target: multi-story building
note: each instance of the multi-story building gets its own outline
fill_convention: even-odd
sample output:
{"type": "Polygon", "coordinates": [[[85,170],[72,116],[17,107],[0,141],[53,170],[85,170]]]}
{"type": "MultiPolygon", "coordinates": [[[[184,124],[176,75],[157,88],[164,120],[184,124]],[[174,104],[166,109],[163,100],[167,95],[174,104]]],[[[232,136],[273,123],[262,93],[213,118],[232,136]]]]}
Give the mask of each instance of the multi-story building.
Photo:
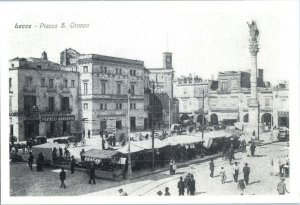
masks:
{"type": "MultiPolygon", "coordinates": [[[[219,72],[218,81],[210,80],[203,80],[199,78],[187,77],[178,78],[176,82],[174,82],[174,95],[179,101],[179,111],[182,121],[189,118],[198,119],[193,121],[201,123],[202,125],[203,89],[204,91],[204,105],[205,123],[213,125],[217,125],[221,122],[228,125],[232,125],[236,122],[241,122],[246,125],[249,121],[249,112],[248,101],[251,97],[250,82],[250,71],[243,72],[241,71],[226,71],[224,72],[219,72]]],[[[259,117],[259,122],[269,126],[284,126],[288,127],[289,123],[288,112],[288,82],[283,82],[272,88],[269,82],[263,82],[263,70],[259,69],[257,81],[257,96],[259,105],[258,109],[259,117]]]]}
{"type": "Polygon", "coordinates": [[[287,81],[283,81],[283,82],[278,83],[278,85],[274,86],[273,91],[273,123],[278,127],[280,126],[289,127],[289,84],[287,81]]]}
{"type": "Polygon", "coordinates": [[[65,135],[80,130],[77,130],[80,124],[80,120],[78,110],[78,82],[79,76],[77,72],[67,71],[63,70],[59,64],[51,62],[47,58],[47,53],[43,51],[42,58],[15,58],[9,61],[10,63],[9,74],[9,101],[10,123],[10,135],[16,136],[20,140],[25,140],[31,137],[41,135],[51,137],[65,135]]]}
{"type": "Polygon", "coordinates": [[[85,130],[90,130],[92,135],[98,135],[100,132],[105,130],[111,132],[126,132],[128,123],[127,117],[128,105],[128,92],[130,89],[130,126],[131,130],[140,130],[145,128],[145,118],[147,118],[147,112],[145,112],[144,99],[145,82],[145,74],[146,70],[143,61],[135,60],[92,54],[80,54],[72,49],[67,49],[61,53],[61,63],[68,69],[76,69],[79,73],[79,79],[80,83],[79,90],[79,96],[81,104],[80,112],[84,121],[85,130]]]}
{"type": "Polygon", "coordinates": [[[196,122],[202,124],[203,112],[203,108],[206,115],[208,112],[208,95],[209,89],[213,84],[214,81],[210,80],[203,80],[197,76],[193,77],[191,75],[187,76],[189,77],[183,76],[179,78],[174,82],[174,97],[178,99],[179,103],[179,113],[181,121],[186,120],[193,117],[195,123],[196,122]]]}
{"type": "Polygon", "coordinates": [[[172,64],[172,53],[168,52],[164,52],[163,55],[163,67],[161,68],[148,68],[149,72],[150,87],[153,91],[153,85],[154,87],[155,93],[157,97],[158,97],[162,104],[162,122],[160,122],[164,125],[169,125],[170,121],[169,119],[171,118],[172,123],[177,122],[179,118],[178,110],[179,112],[178,105],[179,107],[178,100],[173,96],[174,90],[173,92],[174,70],[172,64]],[[170,117],[170,113],[171,111],[171,115],[170,117]]]}

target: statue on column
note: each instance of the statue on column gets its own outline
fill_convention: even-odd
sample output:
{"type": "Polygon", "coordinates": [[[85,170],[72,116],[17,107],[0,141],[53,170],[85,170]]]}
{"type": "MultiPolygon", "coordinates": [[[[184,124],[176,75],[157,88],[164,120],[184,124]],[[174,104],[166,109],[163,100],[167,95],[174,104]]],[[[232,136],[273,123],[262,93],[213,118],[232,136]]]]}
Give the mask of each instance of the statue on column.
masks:
{"type": "Polygon", "coordinates": [[[253,41],[257,41],[257,39],[259,35],[259,31],[256,24],[256,21],[252,20],[252,22],[250,23],[247,22],[248,26],[250,30],[250,34],[252,42],[253,41]]]}
{"type": "Polygon", "coordinates": [[[250,43],[250,47],[249,48],[250,52],[252,55],[256,55],[259,50],[258,45],[258,41],[259,31],[257,27],[256,21],[252,20],[252,22],[250,23],[247,22],[249,28],[250,36],[250,40],[249,38],[250,43]]]}

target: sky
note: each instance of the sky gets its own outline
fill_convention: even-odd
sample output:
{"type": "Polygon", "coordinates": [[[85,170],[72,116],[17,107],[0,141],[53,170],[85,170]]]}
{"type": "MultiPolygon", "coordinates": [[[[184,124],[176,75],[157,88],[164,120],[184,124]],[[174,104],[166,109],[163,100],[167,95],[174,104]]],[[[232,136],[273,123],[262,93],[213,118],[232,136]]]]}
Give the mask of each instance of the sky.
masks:
{"type": "Polygon", "coordinates": [[[206,79],[217,78],[218,71],[245,70],[250,68],[249,37],[249,30],[246,22],[256,20],[260,33],[259,40],[258,67],[264,70],[265,80],[273,82],[280,80],[288,80],[294,69],[298,69],[298,47],[299,41],[298,24],[298,1],[246,1],[222,2],[218,1],[208,2],[199,1],[181,2],[115,2],[83,2],[61,3],[56,2],[38,3],[27,2],[22,4],[22,9],[9,15],[14,6],[6,5],[8,9],[3,9],[2,16],[6,11],[7,45],[6,54],[9,59],[16,57],[40,57],[44,49],[48,54],[49,61],[59,62],[59,53],[66,48],[72,48],[83,54],[88,54],[92,53],[111,56],[142,60],[147,68],[162,68],[162,53],[168,51],[173,53],[173,65],[176,76],[193,74],[206,79]],[[73,22],[89,24],[89,29],[39,29],[40,24],[57,24],[59,28],[63,21],[67,25],[73,22]],[[15,23],[38,26],[31,29],[15,29],[15,23]]]}

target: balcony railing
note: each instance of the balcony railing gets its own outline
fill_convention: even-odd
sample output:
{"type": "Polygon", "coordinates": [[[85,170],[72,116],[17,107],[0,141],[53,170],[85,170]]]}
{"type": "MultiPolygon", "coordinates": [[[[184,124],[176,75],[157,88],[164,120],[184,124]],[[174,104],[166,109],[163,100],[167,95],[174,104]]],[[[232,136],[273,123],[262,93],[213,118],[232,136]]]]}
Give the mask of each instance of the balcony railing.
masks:
{"type": "Polygon", "coordinates": [[[23,92],[36,92],[36,87],[24,87],[23,90],[23,92]]]}

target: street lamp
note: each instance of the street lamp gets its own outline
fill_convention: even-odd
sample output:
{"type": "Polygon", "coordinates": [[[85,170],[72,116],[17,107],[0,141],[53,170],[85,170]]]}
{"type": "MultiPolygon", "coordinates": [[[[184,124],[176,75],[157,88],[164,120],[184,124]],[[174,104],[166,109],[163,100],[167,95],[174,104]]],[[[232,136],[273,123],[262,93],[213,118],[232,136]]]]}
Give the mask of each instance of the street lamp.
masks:
{"type": "Polygon", "coordinates": [[[258,133],[258,140],[259,142],[259,137],[260,131],[259,133],[260,119],[260,104],[258,100],[258,131],[257,129],[258,133]]]}
{"type": "Polygon", "coordinates": [[[203,102],[202,107],[203,114],[202,112],[202,127],[203,125],[202,130],[202,139],[204,139],[204,88],[202,91],[203,102]]]}
{"type": "Polygon", "coordinates": [[[154,93],[155,89],[155,85],[153,84],[152,103],[152,124],[151,122],[152,126],[152,166],[151,170],[154,171],[154,163],[155,165],[154,161],[155,159],[154,146],[154,124],[155,112],[154,114],[155,109],[155,105],[154,101],[155,97],[154,93]]]}
{"type": "MultiPolygon", "coordinates": [[[[131,91],[130,93],[130,88],[129,88],[128,89],[128,102],[127,117],[127,121],[128,137],[128,172],[127,174],[129,179],[132,175],[131,158],[130,146],[131,142],[130,135],[130,97],[131,91]]],[[[128,79],[128,87],[129,87],[129,81],[128,79]]]]}

